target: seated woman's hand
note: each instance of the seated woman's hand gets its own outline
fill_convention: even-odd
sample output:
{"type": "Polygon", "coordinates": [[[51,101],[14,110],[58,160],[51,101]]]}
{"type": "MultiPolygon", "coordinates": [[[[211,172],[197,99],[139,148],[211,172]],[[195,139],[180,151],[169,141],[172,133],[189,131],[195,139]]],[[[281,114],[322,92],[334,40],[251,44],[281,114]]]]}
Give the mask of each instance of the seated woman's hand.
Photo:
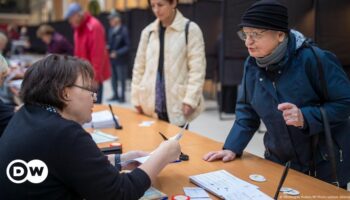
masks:
{"type": "Polygon", "coordinates": [[[210,162],[213,161],[217,160],[222,159],[223,162],[228,162],[234,160],[236,158],[236,154],[230,150],[221,150],[219,151],[214,151],[210,152],[203,156],[203,160],[210,162]]]}
{"type": "Polygon", "coordinates": [[[132,170],[139,166],[140,164],[140,163],[136,161],[132,162],[126,162],[136,158],[143,157],[149,155],[149,153],[141,151],[129,151],[129,152],[122,154],[121,154],[120,158],[122,165],[122,169],[125,170],[132,170]],[[123,163],[128,163],[125,165],[123,165],[123,163]]]}
{"type": "Polygon", "coordinates": [[[154,154],[157,154],[158,157],[158,155],[167,161],[167,163],[173,162],[174,161],[178,159],[181,152],[180,146],[178,141],[176,140],[168,140],[163,142],[159,145],[159,147],[155,150],[154,154]]]}

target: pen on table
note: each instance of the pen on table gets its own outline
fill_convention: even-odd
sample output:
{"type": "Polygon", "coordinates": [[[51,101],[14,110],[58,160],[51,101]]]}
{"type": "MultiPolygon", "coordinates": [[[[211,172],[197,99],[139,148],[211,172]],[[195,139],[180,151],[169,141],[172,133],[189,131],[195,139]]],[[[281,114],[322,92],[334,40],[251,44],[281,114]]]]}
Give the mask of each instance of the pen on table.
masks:
{"type": "Polygon", "coordinates": [[[112,115],[112,118],[115,124],[115,129],[122,129],[122,125],[121,127],[115,117],[111,104],[108,104],[110,111],[112,115]]]}
{"type": "MultiPolygon", "coordinates": [[[[180,152],[180,160],[184,161],[188,161],[189,160],[189,156],[188,155],[183,153],[184,152],[180,152]]],[[[168,139],[165,135],[160,132],[158,132],[161,136],[163,139],[164,140],[168,140],[168,139]]]]}
{"type": "Polygon", "coordinates": [[[288,161],[285,166],[285,168],[280,181],[274,197],[274,200],[277,200],[278,198],[279,193],[281,188],[282,187],[288,173],[288,169],[289,171],[291,161],[288,161]]]}

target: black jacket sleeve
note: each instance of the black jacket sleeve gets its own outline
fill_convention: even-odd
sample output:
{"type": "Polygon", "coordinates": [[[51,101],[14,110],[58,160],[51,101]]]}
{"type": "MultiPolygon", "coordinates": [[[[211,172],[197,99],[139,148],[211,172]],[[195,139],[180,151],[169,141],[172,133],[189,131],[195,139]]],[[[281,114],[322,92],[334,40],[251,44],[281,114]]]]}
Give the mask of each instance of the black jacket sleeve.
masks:
{"type": "Polygon", "coordinates": [[[85,199],[123,199],[128,200],[139,199],[150,186],[151,182],[147,174],[142,170],[138,168],[129,173],[120,173],[114,166],[110,164],[106,156],[101,152],[88,133],[77,124],[64,129],[57,140],[58,144],[56,153],[57,157],[53,157],[53,160],[57,177],[73,190],[85,199]]]}

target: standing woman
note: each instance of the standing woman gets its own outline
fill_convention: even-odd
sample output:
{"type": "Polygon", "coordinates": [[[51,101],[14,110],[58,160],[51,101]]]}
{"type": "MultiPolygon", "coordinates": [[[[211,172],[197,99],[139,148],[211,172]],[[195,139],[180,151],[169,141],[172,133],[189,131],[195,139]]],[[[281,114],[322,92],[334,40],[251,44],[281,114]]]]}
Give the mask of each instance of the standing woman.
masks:
{"type": "Polygon", "coordinates": [[[345,187],[350,180],[350,136],[349,132],[350,98],[350,83],[339,62],[334,54],[316,47],[312,47],[318,56],[314,55],[305,38],[299,31],[288,29],[288,12],[286,7],[282,5],[276,0],[261,0],[251,6],[244,14],[241,21],[239,35],[247,47],[249,54],[244,66],[244,73],[242,81],[242,87],[239,93],[236,106],[236,120],[226,140],[222,150],[210,152],[202,158],[207,161],[221,160],[225,162],[231,161],[240,156],[258,128],[261,120],[266,124],[267,131],[264,136],[265,154],[266,159],[282,164],[291,161],[291,168],[305,173],[314,175],[319,179],[329,182],[335,181],[331,170],[320,109],[321,106],[326,111],[331,127],[338,131],[332,131],[332,135],[337,166],[337,175],[340,186],[345,187]],[[323,69],[326,88],[328,92],[328,99],[321,95],[323,88],[319,78],[319,66],[323,69]],[[319,138],[316,149],[311,150],[314,135],[319,138]],[[317,59],[323,64],[318,66],[317,59]]]}
{"type": "Polygon", "coordinates": [[[204,43],[202,33],[198,25],[183,16],[176,8],[177,4],[177,0],[150,0],[149,3],[157,19],[145,28],[142,32],[134,65],[133,72],[131,95],[131,101],[139,113],[158,118],[176,125],[181,126],[197,117],[204,108],[204,100],[202,93],[205,76],[206,63],[205,56],[204,43]]]}

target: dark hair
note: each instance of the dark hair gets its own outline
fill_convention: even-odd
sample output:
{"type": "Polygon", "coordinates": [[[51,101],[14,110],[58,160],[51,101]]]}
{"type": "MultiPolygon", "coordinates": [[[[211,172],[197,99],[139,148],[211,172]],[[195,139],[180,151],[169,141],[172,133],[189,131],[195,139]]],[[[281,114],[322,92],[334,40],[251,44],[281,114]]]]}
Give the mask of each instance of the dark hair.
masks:
{"type": "Polygon", "coordinates": [[[66,106],[63,95],[64,88],[73,86],[80,74],[84,82],[93,80],[94,76],[93,68],[89,62],[71,56],[52,54],[34,63],[25,73],[20,94],[21,98],[25,104],[37,104],[53,106],[61,110],[66,106]]]}

